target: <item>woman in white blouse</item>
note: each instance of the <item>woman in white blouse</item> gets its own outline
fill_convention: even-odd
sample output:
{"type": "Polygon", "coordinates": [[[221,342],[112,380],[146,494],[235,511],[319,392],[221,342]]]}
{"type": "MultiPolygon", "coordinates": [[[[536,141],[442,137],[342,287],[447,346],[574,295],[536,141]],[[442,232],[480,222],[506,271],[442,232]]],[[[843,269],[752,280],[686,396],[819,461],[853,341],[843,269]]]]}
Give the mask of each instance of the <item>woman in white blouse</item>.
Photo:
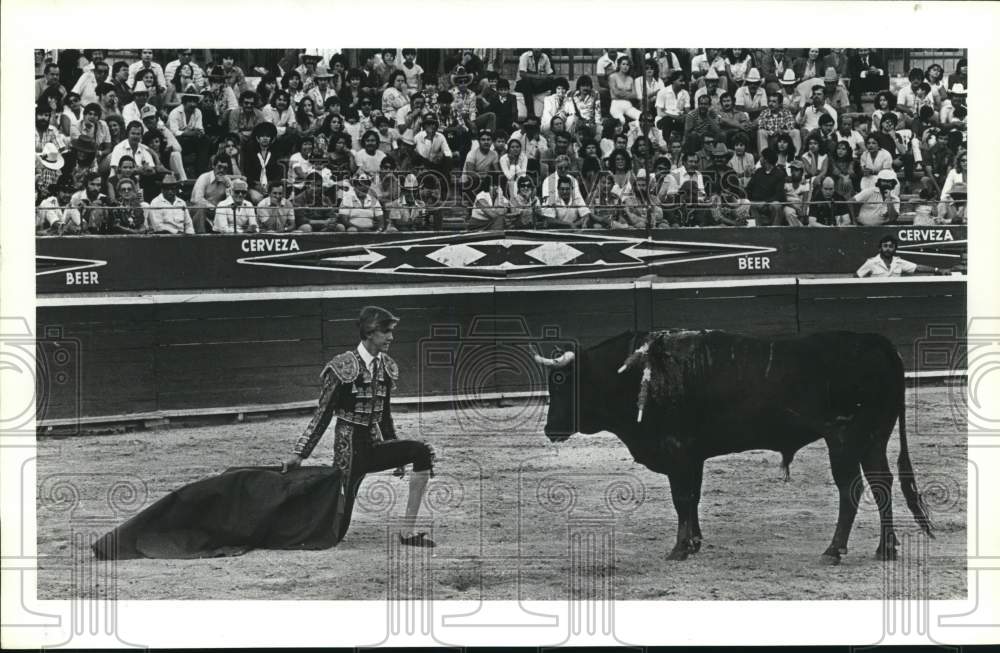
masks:
{"type": "Polygon", "coordinates": [[[528,158],[523,152],[521,141],[515,138],[511,138],[507,143],[507,152],[501,156],[499,161],[502,173],[508,182],[506,192],[507,197],[513,197],[517,192],[517,180],[521,177],[527,174],[528,158]]]}
{"type": "Polygon", "coordinates": [[[730,49],[729,55],[725,58],[726,74],[732,80],[734,89],[743,84],[744,78],[749,69],[754,67],[753,57],[750,53],[738,48],[730,49]]]}
{"type": "Polygon", "coordinates": [[[860,167],[863,176],[860,181],[860,190],[866,190],[875,186],[876,178],[879,171],[884,170],[892,171],[892,155],[886,150],[881,148],[878,139],[871,133],[866,139],[866,149],[862,154],[860,158],[860,167]]]}

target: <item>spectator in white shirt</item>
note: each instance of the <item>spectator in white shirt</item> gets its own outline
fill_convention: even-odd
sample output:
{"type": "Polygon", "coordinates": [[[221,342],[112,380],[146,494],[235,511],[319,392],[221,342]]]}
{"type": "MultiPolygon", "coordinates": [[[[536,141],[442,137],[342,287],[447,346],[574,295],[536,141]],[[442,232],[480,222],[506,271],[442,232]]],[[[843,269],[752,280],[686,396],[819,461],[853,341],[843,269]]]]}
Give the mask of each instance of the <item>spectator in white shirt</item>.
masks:
{"type": "Polygon", "coordinates": [[[110,72],[110,66],[105,62],[102,61],[95,64],[92,72],[84,72],[73,87],[72,92],[78,93],[84,105],[98,102],[97,88],[100,84],[107,83],[110,72]]]}
{"type": "Polygon", "coordinates": [[[551,122],[554,117],[560,117],[566,119],[568,114],[565,106],[569,89],[569,82],[563,77],[555,78],[554,85],[554,92],[544,98],[542,103],[541,130],[544,134],[551,134],[551,122]]]}
{"type": "Polygon", "coordinates": [[[657,125],[666,135],[675,132],[683,132],[685,115],[691,108],[691,101],[687,90],[683,89],[684,76],[682,71],[676,70],[670,74],[669,85],[659,91],[656,98],[655,104],[658,120],[657,125]]]}
{"type": "Polygon", "coordinates": [[[449,171],[452,165],[453,154],[444,136],[437,131],[439,121],[431,114],[426,114],[422,120],[424,130],[414,137],[416,155],[425,162],[425,164],[440,171],[449,171]]]}
{"type": "Polygon", "coordinates": [[[507,197],[513,197],[517,192],[517,180],[528,173],[528,158],[524,153],[521,141],[515,138],[511,138],[507,144],[507,152],[500,159],[500,164],[501,170],[508,183],[507,191],[507,197]]]}
{"type": "Polygon", "coordinates": [[[838,118],[837,111],[826,103],[824,86],[820,85],[814,85],[811,90],[812,94],[811,98],[812,102],[808,105],[803,107],[796,118],[797,124],[801,127],[800,136],[801,142],[804,142],[809,133],[819,128],[819,117],[824,114],[830,115],[833,119],[835,125],[838,118]]]}
{"type": "Polygon", "coordinates": [[[153,61],[153,50],[144,48],[141,52],[141,60],[130,65],[128,70],[129,74],[129,83],[132,84],[141,79],[140,73],[148,69],[154,72],[159,87],[164,88],[168,85],[163,69],[158,62],[153,61]]]}
{"type": "Polygon", "coordinates": [[[173,80],[177,69],[182,65],[187,65],[191,67],[192,73],[192,80],[195,86],[199,91],[204,89],[206,85],[206,81],[204,71],[197,63],[192,60],[193,50],[189,48],[178,51],[178,58],[168,63],[164,70],[164,75],[167,80],[173,80]]]}
{"type": "Polygon", "coordinates": [[[344,192],[338,212],[339,226],[344,227],[348,232],[367,231],[379,231],[384,229],[382,209],[378,199],[371,190],[372,178],[360,168],[353,177],[353,185],[344,192]]]}
{"type": "Polygon", "coordinates": [[[895,256],[898,245],[896,238],[891,234],[882,237],[879,243],[879,254],[869,259],[856,271],[855,276],[859,278],[872,277],[895,277],[917,273],[937,274],[941,272],[940,268],[915,264],[895,256]]]}
{"type": "Polygon", "coordinates": [[[708,96],[710,100],[710,108],[717,112],[721,109],[721,96],[724,91],[720,86],[721,77],[715,68],[710,68],[703,78],[705,84],[694,93],[693,102],[697,106],[698,98],[704,95],[708,96]]]}
{"type": "Polygon", "coordinates": [[[541,211],[546,220],[546,227],[551,228],[581,228],[585,226],[591,212],[584,202],[578,191],[574,192],[574,182],[571,177],[566,176],[558,179],[555,192],[548,196],[541,211]]]}
{"type": "Polygon", "coordinates": [[[171,133],[175,136],[183,151],[196,153],[196,170],[205,170],[208,166],[208,162],[210,142],[206,137],[201,110],[197,107],[201,100],[201,95],[192,88],[181,95],[182,104],[174,108],[168,116],[167,125],[171,133]]]}
{"type": "Polygon", "coordinates": [[[161,183],[161,193],[150,202],[149,208],[146,212],[149,231],[156,234],[182,234],[193,235],[195,232],[193,223],[185,202],[176,195],[179,183],[172,174],[166,174],[161,183]]]}
{"type": "Polygon", "coordinates": [[[285,190],[283,182],[276,181],[269,183],[268,194],[256,207],[258,221],[261,232],[276,232],[281,233],[293,231],[295,226],[294,208],[290,201],[285,198],[285,190]]]}
{"type": "Polygon", "coordinates": [[[254,206],[247,197],[249,189],[247,182],[242,179],[234,179],[231,183],[231,196],[220,202],[216,207],[213,229],[217,233],[256,233],[259,229],[254,206]]]}
{"type": "Polygon", "coordinates": [[[141,122],[133,121],[127,124],[126,132],[127,138],[116,145],[112,150],[110,160],[111,176],[115,176],[118,163],[123,156],[130,156],[134,161],[140,175],[147,176],[155,174],[156,159],[147,146],[141,144],[144,128],[141,122]]]}

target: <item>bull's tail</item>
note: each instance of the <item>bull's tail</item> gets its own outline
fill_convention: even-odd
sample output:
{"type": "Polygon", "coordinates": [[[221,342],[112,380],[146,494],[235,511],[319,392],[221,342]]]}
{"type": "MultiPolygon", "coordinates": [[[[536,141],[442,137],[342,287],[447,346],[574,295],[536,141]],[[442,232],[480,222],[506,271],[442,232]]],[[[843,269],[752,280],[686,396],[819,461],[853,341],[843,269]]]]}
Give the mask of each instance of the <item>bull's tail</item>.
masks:
{"type": "Polygon", "coordinates": [[[932,524],[926,504],[918,489],[912,464],[909,456],[906,432],[906,386],[905,381],[902,377],[902,363],[900,359],[900,389],[898,401],[898,419],[900,439],[900,449],[897,463],[902,491],[908,507],[921,529],[930,537],[934,537],[932,524]]]}

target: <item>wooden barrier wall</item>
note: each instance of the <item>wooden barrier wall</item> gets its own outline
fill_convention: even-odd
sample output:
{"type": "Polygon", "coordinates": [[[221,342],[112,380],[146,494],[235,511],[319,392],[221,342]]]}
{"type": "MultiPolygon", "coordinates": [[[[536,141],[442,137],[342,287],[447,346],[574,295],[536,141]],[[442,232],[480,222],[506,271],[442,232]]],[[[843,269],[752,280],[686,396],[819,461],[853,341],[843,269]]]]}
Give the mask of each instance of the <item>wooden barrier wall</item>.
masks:
{"type": "Polygon", "coordinates": [[[738,280],[685,282],[605,280],[537,284],[313,289],[151,295],[110,299],[97,296],[39,297],[37,315],[39,333],[38,414],[41,425],[193,414],[240,407],[249,410],[315,402],[321,365],[333,355],[358,343],[355,320],[361,306],[382,303],[402,317],[391,352],[404,373],[399,397],[494,397],[543,390],[545,378],[530,360],[533,346],[547,351],[566,342],[588,346],[629,329],[649,330],[673,327],[722,329],[768,337],[837,329],[881,332],[897,343],[909,371],[928,372],[947,370],[950,359],[940,353],[958,349],[966,329],[966,277],[912,277],[900,279],[871,279],[774,277],[738,280]],[[937,355],[921,356],[929,342],[937,355]]]}

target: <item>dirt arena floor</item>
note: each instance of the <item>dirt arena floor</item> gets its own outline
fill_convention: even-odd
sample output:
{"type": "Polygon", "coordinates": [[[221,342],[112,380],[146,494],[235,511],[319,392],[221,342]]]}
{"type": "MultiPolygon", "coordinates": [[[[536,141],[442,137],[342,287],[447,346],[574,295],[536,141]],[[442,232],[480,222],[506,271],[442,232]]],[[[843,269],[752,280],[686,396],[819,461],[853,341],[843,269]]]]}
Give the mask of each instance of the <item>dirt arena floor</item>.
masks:
{"type": "MultiPolygon", "coordinates": [[[[253,551],[241,557],[192,560],[129,560],[116,563],[118,599],[382,599],[397,595],[397,588],[436,599],[544,599],[593,598],[585,592],[622,600],[881,599],[887,577],[916,569],[926,573],[929,599],[958,599],[966,596],[966,454],[964,386],[924,386],[908,390],[908,431],[911,456],[938,530],[933,541],[920,536],[895,483],[894,510],[902,547],[896,566],[875,561],[878,515],[867,489],[843,563],[836,567],[821,566],[818,559],[832,536],[837,514],[837,493],[831,477],[825,445],[819,441],[800,451],[791,468],[792,482],[780,481],[778,453],[748,452],[707,461],[700,515],[705,539],[701,552],[681,564],[664,560],[675,538],[676,520],[666,479],[633,462],[622,444],[610,434],[576,436],[557,446],[542,436],[543,406],[479,407],[396,414],[397,429],[403,437],[421,437],[438,451],[437,474],[427,498],[433,536],[440,545],[427,560],[401,560],[388,537],[388,523],[402,514],[407,483],[386,472],[367,477],[346,540],[326,551],[253,551]]],[[[88,543],[172,489],[235,466],[271,465],[285,458],[308,416],[292,416],[254,422],[39,440],[37,461],[38,503],[39,599],[63,599],[94,592],[77,581],[92,564],[88,543]]],[[[328,433],[308,464],[329,462],[333,437],[328,433]]],[[[893,435],[888,452],[895,470],[899,436],[893,435]]]]}

